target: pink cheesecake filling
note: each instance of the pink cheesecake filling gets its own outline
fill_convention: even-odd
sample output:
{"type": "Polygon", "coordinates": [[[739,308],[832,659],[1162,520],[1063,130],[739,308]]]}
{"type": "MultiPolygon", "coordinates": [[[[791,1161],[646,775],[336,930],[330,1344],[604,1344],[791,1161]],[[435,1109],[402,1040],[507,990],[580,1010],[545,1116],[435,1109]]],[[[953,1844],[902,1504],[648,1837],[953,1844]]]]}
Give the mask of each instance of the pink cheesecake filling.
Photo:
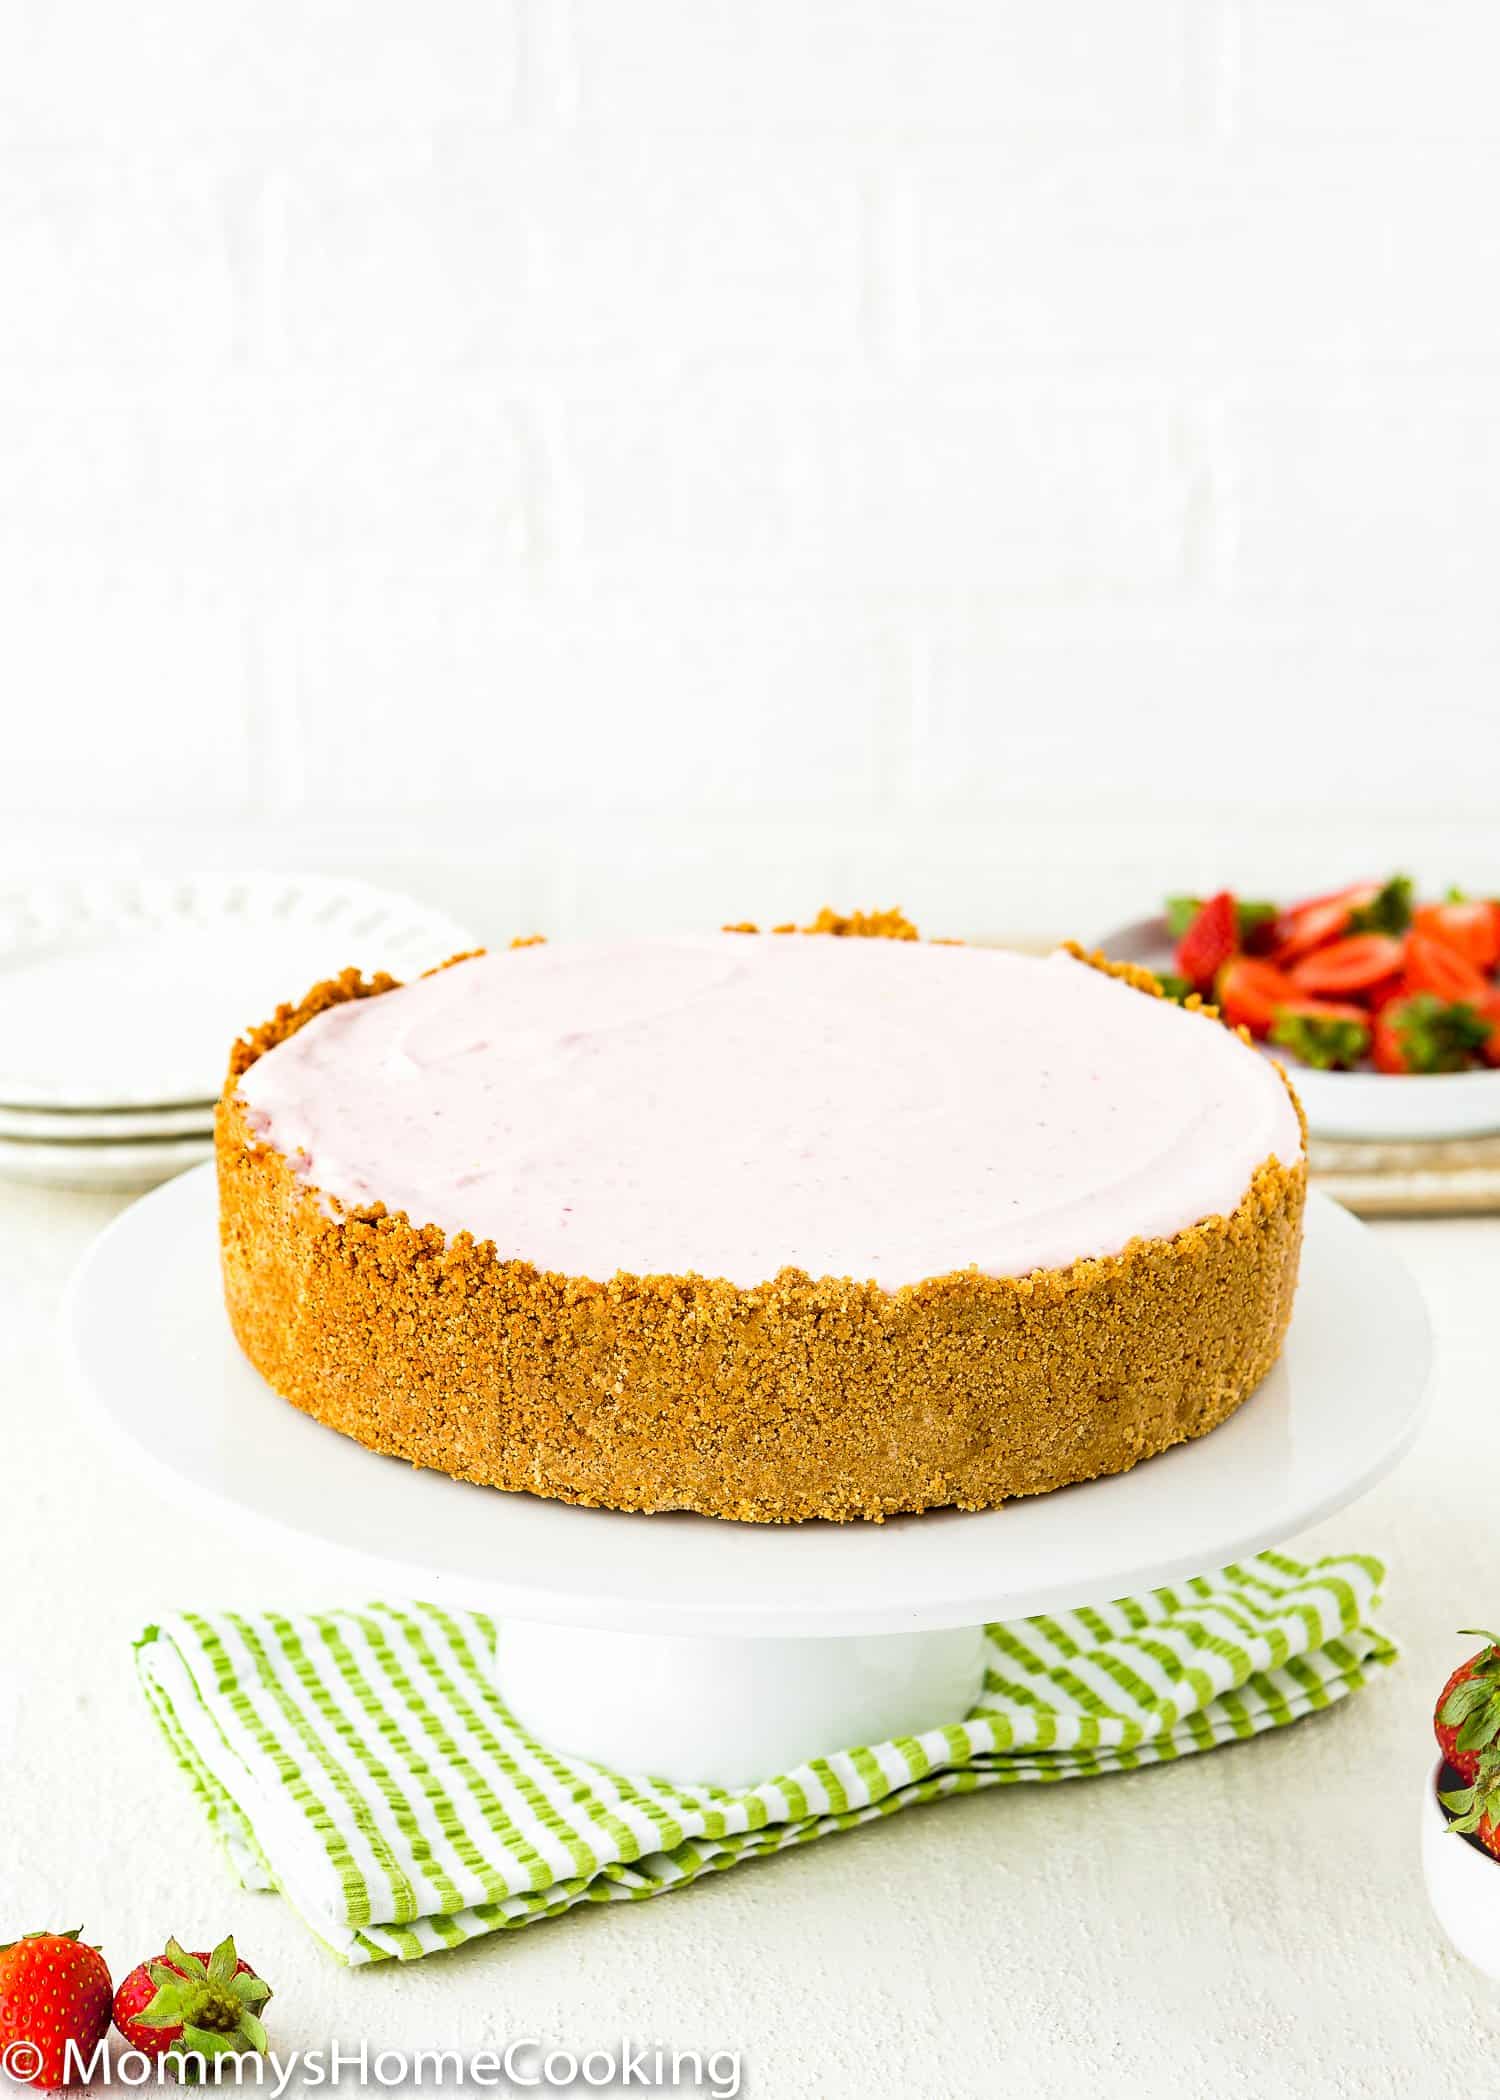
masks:
{"type": "Polygon", "coordinates": [[[1300,1126],[1278,1073],[1232,1034],[1060,955],[1042,959],[983,949],[822,937],[719,936],[543,945],[480,957],[389,994],[331,1009],[254,1063],[240,1083],[253,1128],[317,1188],[349,1208],[379,1200],[418,1223],[492,1240],[499,1255],[579,1276],[695,1272],[753,1286],[788,1266],[895,1287],[970,1267],[1002,1277],[1118,1252],[1135,1236],[1165,1236],[1237,1206],[1261,1163],[1301,1156],[1300,1126]]]}

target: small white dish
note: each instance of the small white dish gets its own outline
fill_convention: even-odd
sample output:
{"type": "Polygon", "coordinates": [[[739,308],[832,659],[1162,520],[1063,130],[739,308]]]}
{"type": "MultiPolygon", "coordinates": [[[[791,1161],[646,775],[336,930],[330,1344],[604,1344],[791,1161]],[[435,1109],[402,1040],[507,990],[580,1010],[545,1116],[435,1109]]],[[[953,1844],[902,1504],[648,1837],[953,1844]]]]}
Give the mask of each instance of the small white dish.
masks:
{"type": "Polygon", "coordinates": [[[1490,1978],[1500,1981],[1500,1861],[1452,1830],[1437,1793],[1446,1768],[1441,1759],[1426,1773],[1421,1806],[1421,1843],[1424,1877],[1433,1913],[1456,1952],[1490,1978]]]}
{"type": "MultiPolygon", "coordinates": [[[[1320,1072],[1289,1057],[1283,1059],[1306,1115],[1310,1132],[1317,1137],[1399,1142],[1470,1137],[1500,1132],[1500,1068],[1439,1075],[1393,1075],[1374,1072],[1320,1072]]],[[[1138,963],[1157,971],[1173,969],[1173,947],[1163,917],[1135,921],[1100,935],[1094,944],[1112,959],[1138,963]]]]}
{"type": "Polygon", "coordinates": [[[316,983],[350,965],[407,978],[476,943],[471,932],[425,906],[356,881],[318,876],[251,874],[129,879],[42,885],[0,894],[0,1105],[9,1110],[156,1111],[201,1105],[218,1095],[234,1038],[316,983]]]}

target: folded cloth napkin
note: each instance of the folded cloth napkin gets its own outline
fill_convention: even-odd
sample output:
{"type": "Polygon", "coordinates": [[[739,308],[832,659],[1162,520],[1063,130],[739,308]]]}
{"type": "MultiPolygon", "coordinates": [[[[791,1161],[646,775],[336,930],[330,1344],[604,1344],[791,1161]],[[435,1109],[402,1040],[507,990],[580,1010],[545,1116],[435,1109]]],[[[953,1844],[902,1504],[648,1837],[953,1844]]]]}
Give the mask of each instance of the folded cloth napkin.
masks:
{"type": "Polygon", "coordinates": [[[990,1626],[986,1689],[970,1714],[916,1737],[837,1752],[739,1793],[686,1789],[556,1756],[515,1723],[496,1688],[496,1625],[484,1616],[418,1603],[311,1614],[180,1613],[136,1643],[139,1677],[158,1722],[245,1886],[279,1890],[334,1953],[351,1964],[409,1959],[593,1902],[647,1898],[728,1866],[945,1796],[1003,1783],[1058,1780],[1132,1769],[1282,1726],[1340,1700],[1397,1651],[1370,1623],[1384,1569],[1368,1556],[1328,1557],[1308,1565],[1268,1552],[1220,1573],[1110,1604],[990,1626]]]}

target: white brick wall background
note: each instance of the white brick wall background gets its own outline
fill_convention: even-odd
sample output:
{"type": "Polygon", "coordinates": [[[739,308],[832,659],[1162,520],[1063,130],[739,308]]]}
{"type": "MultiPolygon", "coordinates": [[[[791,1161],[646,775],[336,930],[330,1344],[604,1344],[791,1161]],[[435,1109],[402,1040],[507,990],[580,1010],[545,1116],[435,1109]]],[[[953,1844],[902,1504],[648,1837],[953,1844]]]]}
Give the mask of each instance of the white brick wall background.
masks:
{"type": "Polygon", "coordinates": [[[0,12],[0,874],[60,863],[337,865],[402,883],[500,930],[685,924],[899,899],[936,929],[975,934],[1097,928],[1171,883],[1319,884],[1402,860],[1432,878],[1500,882],[1500,598],[1500,14],[1480,1],[1206,0],[145,0],[10,0],[0,12]]]}

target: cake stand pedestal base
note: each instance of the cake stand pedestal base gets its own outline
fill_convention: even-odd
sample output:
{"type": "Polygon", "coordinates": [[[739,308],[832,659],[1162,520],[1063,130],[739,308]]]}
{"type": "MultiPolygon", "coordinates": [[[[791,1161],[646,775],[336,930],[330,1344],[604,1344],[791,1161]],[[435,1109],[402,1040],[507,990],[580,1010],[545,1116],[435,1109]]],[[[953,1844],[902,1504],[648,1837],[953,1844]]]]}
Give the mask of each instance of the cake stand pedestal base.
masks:
{"type": "Polygon", "coordinates": [[[739,1789],[832,1751],[921,1733],[961,1718],[975,1702],[984,1679],[985,1643],[982,1627],[836,1638],[766,1637],[748,1639],[651,1635],[505,1620],[498,1635],[496,1685],[516,1719],[549,1747],[617,1770],[650,1775],[680,1784],[739,1789]]]}

